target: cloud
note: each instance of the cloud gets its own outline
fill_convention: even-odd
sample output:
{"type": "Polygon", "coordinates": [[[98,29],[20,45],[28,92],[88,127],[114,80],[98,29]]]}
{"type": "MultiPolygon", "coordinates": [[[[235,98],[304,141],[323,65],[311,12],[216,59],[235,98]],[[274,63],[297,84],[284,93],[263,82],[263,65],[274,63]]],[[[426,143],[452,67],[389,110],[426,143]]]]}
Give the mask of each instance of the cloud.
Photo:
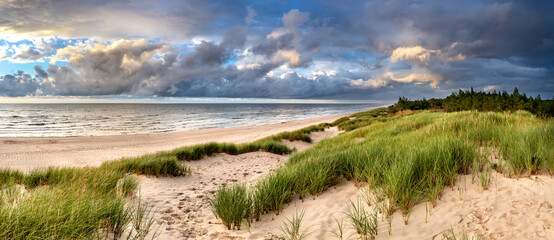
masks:
{"type": "Polygon", "coordinates": [[[36,95],[40,95],[44,94],[46,90],[50,89],[49,82],[45,81],[41,79],[30,75],[19,70],[16,74],[11,74],[0,76],[0,96],[16,97],[23,96],[36,95]]]}
{"type": "Polygon", "coordinates": [[[247,16],[245,17],[245,21],[247,25],[250,25],[254,19],[257,15],[256,11],[250,6],[248,6],[246,7],[247,11],[247,16]]]}
{"type": "Polygon", "coordinates": [[[487,86],[486,85],[483,89],[483,91],[487,92],[497,89],[497,86],[491,85],[487,86]]]}
{"type": "Polygon", "coordinates": [[[301,12],[297,9],[292,9],[287,13],[283,15],[282,20],[283,23],[286,28],[293,32],[298,30],[301,25],[307,21],[308,21],[309,17],[309,13],[305,12],[301,12]]]}
{"type": "Polygon", "coordinates": [[[357,80],[352,80],[350,81],[350,85],[356,88],[360,88],[364,89],[369,88],[379,88],[384,87],[388,85],[388,81],[387,81],[383,79],[370,79],[366,80],[360,79],[355,79],[357,80]]]}
{"type": "Polygon", "coordinates": [[[311,61],[311,59],[307,58],[302,58],[298,52],[294,50],[278,50],[275,54],[273,58],[273,62],[276,64],[279,64],[283,62],[287,62],[289,67],[293,68],[296,67],[301,67],[311,61]]]}
{"type": "Polygon", "coordinates": [[[25,44],[20,44],[4,50],[3,58],[11,62],[16,63],[25,63],[32,62],[43,61],[46,56],[43,52],[37,49],[33,48],[29,45],[25,44]]]}
{"type": "Polygon", "coordinates": [[[35,64],[34,69],[35,71],[40,78],[47,79],[48,77],[48,73],[41,68],[40,66],[36,65],[35,64]]]}
{"type": "Polygon", "coordinates": [[[404,60],[408,61],[414,65],[419,66],[424,66],[429,65],[430,60],[432,55],[436,54],[439,51],[435,50],[429,50],[424,48],[420,46],[416,46],[414,47],[400,47],[395,49],[392,53],[391,58],[391,62],[398,62],[404,60]]]}
{"type": "Polygon", "coordinates": [[[413,83],[418,84],[429,83],[430,86],[434,88],[438,88],[438,85],[442,79],[442,77],[434,73],[428,72],[417,72],[405,74],[398,74],[391,72],[386,72],[383,77],[388,80],[391,81],[403,83],[413,83]]]}
{"type": "Polygon", "coordinates": [[[60,50],[55,58],[62,59],[66,59],[71,67],[67,66],[59,67],[55,65],[50,65],[48,72],[49,76],[55,80],[56,90],[59,95],[93,95],[120,94],[124,92],[129,92],[133,86],[157,74],[156,72],[165,69],[173,64],[175,56],[172,48],[164,44],[150,43],[144,40],[121,40],[109,45],[95,44],[84,49],[77,46],[71,46],[60,50]],[[166,55],[159,60],[153,57],[157,55],[166,55]]]}
{"type": "Polygon", "coordinates": [[[9,47],[9,45],[5,44],[4,45],[0,45],[0,60],[6,59],[9,55],[8,53],[9,47]]]}
{"type": "Polygon", "coordinates": [[[389,86],[395,87],[395,84],[411,84],[411,83],[419,85],[423,84],[427,84],[433,88],[438,88],[439,83],[443,80],[443,77],[435,73],[425,70],[419,70],[418,72],[406,71],[390,72],[386,72],[376,78],[369,79],[365,80],[361,79],[350,80],[349,84],[355,88],[367,89],[372,88],[381,88],[389,86]]]}
{"type": "Polygon", "coordinates": [[[218,1],[163,1],[155,3],[146,0],[92,1],[43,0],[39,1],[0,1],[0,31],[7,39],[0,39],[0,59],[29,63],[48,60],[51,64],[47,69],[18,64],[34,75],[37,85],[27,84],[28,94],[45,93],[63,95],[125,94],[143,96],[245,97],[306,98],[396,98],[400,95],[419,96],[443,96],[453,90],[472,86],[480,90],[494,85],[497,90],[510,90],[517,85],[522,91],[549,97],[554,95],[554,19],[549,10],[554,8],[554,3],[546,1],[523,1],[455,2],[404,0],[353,1],[348,4],[329,1],[315,1],[308,4],[294,4],[290,2],[218,1]]]}
{"type": "Polygon", "coordinates": [[[83,1],[61,0],[42,0],[40,1],[0,1],[0,23],[5,32],[29,34],[27,36],[59,36],[80,38],[85,37],[93,37],[98,39],[115,40],[120,38],[141,37],[158,38],[162,36],[166,38],[176,39],[189,38],[197,34],[219,31],[217,27],[220,23],[214,24],[215,21],[219,22],[219,18],[225,18],[223,23],[233,27],[240,19],[227,17],[238,11],[239,6],[232,4],[222,4],[218,2],[194,0],[182,1],[173,1],[165,0],[152,2],[144,0],[132,1],[123,0],[113,1],[83,1]]]}

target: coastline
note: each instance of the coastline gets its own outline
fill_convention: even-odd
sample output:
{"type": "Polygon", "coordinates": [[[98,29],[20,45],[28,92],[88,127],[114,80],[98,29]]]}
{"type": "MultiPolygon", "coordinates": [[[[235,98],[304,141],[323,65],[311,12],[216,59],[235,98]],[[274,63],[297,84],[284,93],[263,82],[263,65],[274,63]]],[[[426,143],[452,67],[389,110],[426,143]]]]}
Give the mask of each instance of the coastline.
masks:
{"type": "Polygon", "coordinates": [[[171,150],[183,146],[212,142],[245,143],[286,131],[291,131],[319,123],[332,122],[338,118],[352,114],[353,113],[335,115],[270,124],[229,128],[220,128],[149,134],[98,136],[66,137],[0,137],[0,165],[5,168],[27,171],[53,166],[58,167],[74,167],[97,166],[106,161],[127,157],[133,157],[156,152],[171,150]]]}

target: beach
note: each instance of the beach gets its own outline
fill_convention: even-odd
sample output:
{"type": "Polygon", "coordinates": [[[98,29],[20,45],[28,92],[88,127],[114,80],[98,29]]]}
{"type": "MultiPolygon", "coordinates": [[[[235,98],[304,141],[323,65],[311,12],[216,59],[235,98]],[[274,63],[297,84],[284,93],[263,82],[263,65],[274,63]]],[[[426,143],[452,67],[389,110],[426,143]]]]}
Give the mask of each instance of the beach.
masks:
{"type": "Polygon", "coordinates": [[[271,124],[252,126],[229,128],[208,129],[177,132],[146,134],[139,134],[104,136],[76,137],[18,137],[12,138],[8,137],[0,138],[0,167],[28,171],[33,169],[46,168],[50,166],[69,167],[98,166],[106,161],[118,159],[125,157],[133,157],[155,152],[171,150],[178,147],[210,142],[246,143],[282,132],[295,130],[315,124],[330,122],[347,115],[343,114],[271,124]]]}
{"type": "MultiPolygon", "coordinates": [[[[228,230],[212,212],[210,201],[221,187],[240,183],[252,186],[284,165],[290,156],[258,151],[236,155],[218,153],[199,160],[186,162],[191,171],[190,175],[174,177],[139,176],[140,185],[134,196],[143,200],[155,210],[153,230],[148,237],[156,235],[160,239],[279,239],[283,234],[280,228],[287,221],[300,212],[305,212],[301,227],[309,230],[306,239],[336,239],[337,223],[345,224],[344,236],[356,236],[356,231],[348,226],[348,220],[345,215],[347,208],[352,202],[363,201],[365,183],[345,180],[319,194],[302,199],[296,198],[285,205],[278,215],[274,211],[263,215],[249,227],[243,226],[242,230],[228,230]]],[[[552,198],[554,194],[554,179],[545,174],[528,177],[512,177],[493,171],[488,189],[483,189],[474,175],[458,175],[452,187],[447,187],[434,207],[424,200],[414,206],[409,223],[405,224],[400,211],[395,212],[390,225],[380,214],[378,220],[378,234],[375,239],[441,239],[452,231],[458,236],[467,233],[471,236],[481,236],[485,239],[551,239],[554,234],[554,212],[552,198]]],[[[6,168],[28,171],[52,166],[67,167],[99,166],[106,161],[171,150],[183,146],[212,142],[246,143],[286,131],[292,131],[316,124],[332,122],[347,115],[334,115],[324,117],[255,126],[148,134],[83,137],[0,138],[1,165],[6,168]]],[[[336,127],[330,127],[322,131],[316,131],[309,134],[312,142],[281,140],[289,147],[301,152],[326,139],[332,138],[344,132],[336,127]]],[[[373,207],[367,207],[367,211],[376,211],[373,207]]],[[[491,156],[490,162],[499,161],[491,156]]]]}

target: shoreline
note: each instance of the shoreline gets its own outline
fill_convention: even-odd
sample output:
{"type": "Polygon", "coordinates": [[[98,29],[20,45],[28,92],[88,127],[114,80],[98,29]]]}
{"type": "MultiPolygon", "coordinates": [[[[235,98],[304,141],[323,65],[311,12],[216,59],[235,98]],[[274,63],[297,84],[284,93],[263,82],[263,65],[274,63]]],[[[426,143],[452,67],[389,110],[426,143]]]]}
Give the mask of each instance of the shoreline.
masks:
{"type": "Polygon", "coordinates": [[[220,128],[161,133],[100,136],[54,137],[0,137],[0,165],[4,168],[15,169],[25,171],[50,167],[75,167],[98,166],[107,161],[128,157],[133,157],[156,152],[171,150],[183,146],[212,142],[228,142],[240,144],[253,141],[282,132],[295,130],[312,125],[327,122],[332,122],[339,118],[353,113],[335,115],[269,124],[228,128],[220,128]]]}

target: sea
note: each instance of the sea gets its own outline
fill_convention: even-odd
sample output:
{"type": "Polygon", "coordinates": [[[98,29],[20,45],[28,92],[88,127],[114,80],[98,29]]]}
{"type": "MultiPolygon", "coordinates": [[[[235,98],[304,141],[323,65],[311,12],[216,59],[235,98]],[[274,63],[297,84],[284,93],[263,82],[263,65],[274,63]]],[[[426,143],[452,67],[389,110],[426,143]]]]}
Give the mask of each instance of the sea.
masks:
{"type": "Polygon", "coordinates": [[[264,103],[247,104],[241,103],[217,103],[141,104],[110,104],[106,103],[42,104],[17,103],[13,104],[0,104],[0,137],[51,137],[74,136],[96,136],[157,133],[217,128],[225,128],[266,124],[324,116],[342,114],[368,110],[381,106],[378,104],[316,104],[312,103],[304,104],[290,103],[282,104],[272,103],[268,104],[264,103]]]}

